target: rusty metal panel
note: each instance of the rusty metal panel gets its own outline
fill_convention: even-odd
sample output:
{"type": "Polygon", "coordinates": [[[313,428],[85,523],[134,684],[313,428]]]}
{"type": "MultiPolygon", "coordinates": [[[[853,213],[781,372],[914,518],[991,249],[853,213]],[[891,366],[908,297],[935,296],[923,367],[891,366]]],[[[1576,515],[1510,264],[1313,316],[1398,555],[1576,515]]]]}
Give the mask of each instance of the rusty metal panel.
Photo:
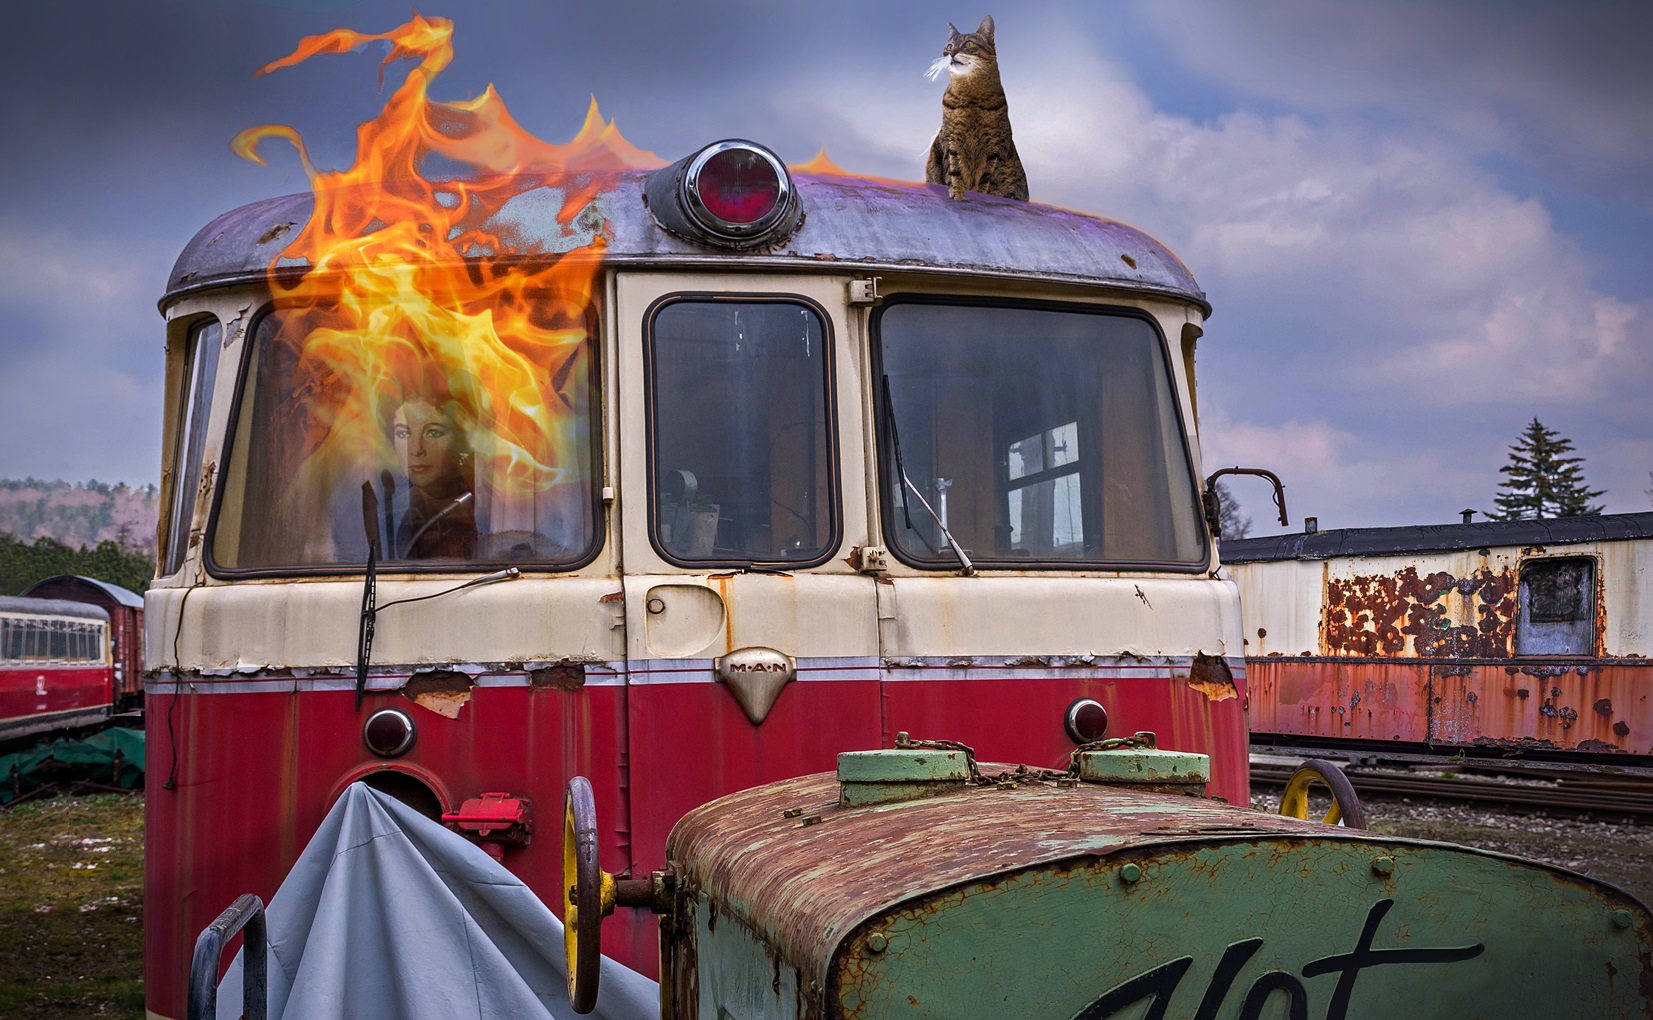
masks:
{"type": "Polygon", "coordinates": [[[1429,733],[1431,741],[1458,746],[1498,746],[1518,749],[1653,753],[1653,662],[1574,660],[1497,665],[1437,665],[1432,668],[1433,702],[1429,733]]]}
{"type": "Polygon", "coordinates": [[[1424,741],[1429,731],[1430,667],[1422,663],[1347,662],[1277,657],[1249,662],[1248,679],[1251,694],[1250,725],[1253,732],[1294,734],[1319,737],[1393,741],[1424,741]]]}
{"type": "Polygon", "coordinates": [[[692,1016],[745,1003],[798,1016],[1070,1016],[1094,1019],[1147,1015],[1260,1015],[1284,998],[1290,1015],[1644,1017],[1653,1001],[1653,916],[1632,897],[1580,875],[1443,844],[1389,838],[1199,800],[1023,777],[986,766],[988,785],[961,784],[953,795],[866,807],[844,807],[833,774],[810,776],[732,795],[692,812],[674,829],[667,852],[681,884],[667,946],[676,1002],[692,1016]]]}
{"type": "MultiPolygon", "coordinates": [[[[1466,563],[1440,563],[1447,557],[1437,556],[1394,569],[1337,576],[1335,569],[1326,581],[1323,654],[1333,655],[1409,657],[1496,658],[1512,655],[1517,610],[1516,579],[1513,570],[1466,563]]],[[[1353,570],[1369,570],[1378,564],[1355,564],[1353,570]]]]}

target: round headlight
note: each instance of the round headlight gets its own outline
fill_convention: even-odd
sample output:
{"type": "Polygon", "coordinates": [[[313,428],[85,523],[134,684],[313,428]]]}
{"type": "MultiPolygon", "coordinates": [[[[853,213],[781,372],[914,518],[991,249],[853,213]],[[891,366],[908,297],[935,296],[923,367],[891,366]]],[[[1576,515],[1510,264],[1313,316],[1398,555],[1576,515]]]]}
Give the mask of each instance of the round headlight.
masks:
{"type": "Polygon", "coordinates": [[[787,168],[775,153],[750,141],[733,139],[716,142],[681,160],[650,175],[645,187],[649,208],[659,223],[671,232],[697,242],[731,248],[751,247],[777,239],[795,229],[801,220],[794,186],[787,168]]]}
{"type": "Polygon", "coordinates": [[[413,722],[408,714],[398,709],[387,708],[374,712],[366,721],[363,728],[363,743],[374,753],[382,757],[396,757],[405,753],[413,746],[416,734],[413,722]]]}
{"type": "Polygon", "coordinates": [[[1078,745],[1102,739],[1106,732],[1109,719],[1105,707],[1095,700],[1088,698],[1081,698],[1072,702],[1065,711],[1064,726],[1069,737],[1078,745]]]}

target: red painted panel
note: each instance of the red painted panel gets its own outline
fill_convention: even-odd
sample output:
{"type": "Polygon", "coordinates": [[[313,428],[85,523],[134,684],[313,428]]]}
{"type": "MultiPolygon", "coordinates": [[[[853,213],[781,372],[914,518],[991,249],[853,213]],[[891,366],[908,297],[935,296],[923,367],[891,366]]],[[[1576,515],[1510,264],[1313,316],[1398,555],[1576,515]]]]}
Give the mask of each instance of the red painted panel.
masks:
{"type": "Polygon", "coordinates": [[[39,666],[9,666],[0,670],[0,719],[7,720],[25,718],[32,715],[108,705],[112,697],[112,675],[109,666],[66,667],[43,664],[39,666]]]}
{"type": "Polygon", "coordinates": [[[1430,743],[1442,747],[1494,745],[1516,749],[1653,754],[1653,662],[1638,660],[1513,660],[1473,663],[1434,660],[1337,660],[1272,657],[1247,660],[1252,692],[1250,713],[1253,732],[1361,741],[1430,743]]]}
{"type": "Polygon", "coordinates": [[[1246,660],[1251,693],[1250,726],[1254,732],[1303,735],[1336,739],[1422,741],[1427,739],[1429,712],[1429,668],[1428,664],[1269,657],[1246,660]]]}
{"type": "Polygon", "coordinates": [[[1030,679],[1002,677],[889,682],[885,684],[887,738],[892,743],[896,732],[907,731],[913,738],[957,740],[972,746],[980,760],[1064,767],[1075,745],[1064,730],[1065,709],[1075,698],[1093,697],[1109,711],[1108,736],[1126,736],[1140,730],[1155,731],[1158,747],[1209,754],[1213,777],[1207,793],[1237,804],[1249,803],[1247,737],[1243,708],[1246,680],[1234,677],[1239,696],[1214,702],[1181,679],[1167,677],[1030,679]]]}
{"type": "Polygon", "coordinates": [[[881,747],[879,685],[875,681],[797,681],[786,686],[761,727],[752,725],[723,684],[704,682],[632,686],[628,702],[632,742],[630,762],[634,857],[640,875],[663,865],[666,835],[685,812],[720,796],[773,781],[836,769],[838,752],[881,747]]]}
{"type": "MultiPolygon", "coordinates": [[[[357,714],[351,692],[154,695],[147,709],[146,993],[149,1009],[167,1016],[182,1016],[190,955],[197,933],[239,894],[253,891],[268,901],[350,777],[388,764],[364,749],[359,728],[371,710],[387,706],[407,709],[418,729],[417,743],[393,766],[425,777],[448,809],[485,791],[507,791],[532,800],[536,827],[531,845],[506,851],[505,864],[554,907],[560,900],[562,790],[569,775],[585,774],[594,784],[604,868],[619,873],[630,863],[621,754],[625,739],[625,688],[589,686],[576,691],[520,687],[476,688],[457,720],[448,720],[395,694],[370,694],[357,714]],[[176,789],[164,788],[174,763],[167,717],[177,734],[176,789]]],[[[657,956],[654,928],[616,917],[604,929],[605,951],[631,966],[655,969],[657,956]]]]}
{"type": "Polygon", "coordinates": [[[1492,665],[1434,667],[1436,698],[1430,736],[1437,742],[1464,745],[1496,744],[1522,748],[1653,754],[1653,662],[1591,662],[1585,664],[1528,662],[1492,665]]]}

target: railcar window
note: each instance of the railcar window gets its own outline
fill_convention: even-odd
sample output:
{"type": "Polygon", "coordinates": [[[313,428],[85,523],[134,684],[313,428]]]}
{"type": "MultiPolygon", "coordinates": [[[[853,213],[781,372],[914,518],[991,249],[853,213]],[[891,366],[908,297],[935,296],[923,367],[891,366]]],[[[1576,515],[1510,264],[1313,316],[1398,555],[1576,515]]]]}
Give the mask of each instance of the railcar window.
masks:
{"type": "Polygon", "coordinates": [[[188,537],[199,489],[207,421],[221,346],[222,328],[216,320],[199,323],[188,334],[184,371],[184,385],[178,419],[178,436],[175,445],[174,483],[163,576],[174,573],[180,568],[188,546],[188,537]]]}
{"type": "Polygon", "coordinates": [[[213,569],[340,571],[365,564],[370,532],[379,536],[379,570],[406,571],[514,564],[534,569],[569,569],[590,559],[600,538],[595,465],[598,422],[593,351],[594,315],[567,324],[565,306],[548,301],[548,310],[501,309],[477,337],[479,318],[412,325],[393,309],[354,311],[383,328],[370,342],[338,330],[327,314],[313,310],[275,311],[259,319],[228,452],[224,489],[211,531],[213,569]],[[542,314],[564,326],[552,333],[534,317],[542,314]],[[509,323],[531,320],[535,325],[514,332],[509,323]]]}
{"type": "Polygon", "coordinates": [[[816,309],[797,300],[676,299],[657,307],[649,320],[648,339],[653,539],[668,558],[681,562],[808,564],[826,559],[836,545],[838,525],[830,424],[830,354],[823,317],[816,309]]]}
{"type": "Polygon", "coordinates": [[[1092,564],[1162,566],[1189,570],[1203,566],[1207,553],[1196,504],[1193,474],[1160,337],[1148,321],[1136,315],[1039,307],[892,302],[878,313],[875,331],[890,399],[881,420],[885,532],[898,554],[917,565],[951,569],[957,562],[937,524],[938,517],[975,562],[1017,567],[1092,564]],[[936,513],[928,513],[896,473],[895,441],[908,478],[936,513]]]}
{"type": "Polygon", "coordinates": [[[1582,558],[1531,559],[1521,565],[1519,579],[1519,615],[1517,623],[1517,655],[1590,655],[1594,654],[1596,586],[1594,560],[1582,558]]]}

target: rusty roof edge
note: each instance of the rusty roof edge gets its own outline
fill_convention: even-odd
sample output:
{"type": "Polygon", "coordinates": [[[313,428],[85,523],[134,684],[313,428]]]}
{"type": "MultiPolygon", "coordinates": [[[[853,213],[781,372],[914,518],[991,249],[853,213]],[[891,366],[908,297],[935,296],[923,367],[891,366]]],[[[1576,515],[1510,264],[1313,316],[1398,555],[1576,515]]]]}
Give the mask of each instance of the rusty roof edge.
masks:
{"type": "MultiPolygon", "coordinates": [[[[801,256],[763,256],[745,258],[739,268],[744,271],[839,273],[846,276],[870,272],[902,273],[917,276],[1081,286],[1126,297],[1154,297],[1194,303],[1208,319],[1213,311],[1202,291],[1196,301],[1185,293],[1149,285],[1117,286],[1086,277],[1049,273],[1029,273],[956,266],[920,266],[889,262],[849,262],[801,256]]],[[[269,275],[266,269],[209,275],[192,275],[188,282],[173,284],[156,303],[160,310],[185,297],[216,289],[265,283],[269,275]]],[[[687,256],[669,257],[624,255],[604,257],[604,267],[632,268],[645,267],[664,270],[702,268],[710,266],[728,267],[727,256],[687,256]]],[[[277,271],[282,278],[295,279],[304,274],[306,266],[288,266],[277,271]]]]}
{"type": "MultiPolygon", "coordinates": [[[[1210,302],[1180,258],[1150,234],[1122,222],[1051,206],[976,196],[954,203],[939,187],[890,185],[856,179],[801,176],[798,181],[807,216],[796,234],[755,253],[726,253],[675,237],[660,228],[643,201],[643,174],[623,174],[611,179],[589,208],[609,242],[607,261],[630,265],[776,267],[835,265],[859,271],[918,272],[1077,284],[1188,302],[1210,316],[1210,302]]],[[[314,202],[309,194],[295,194],[253,203],[217,216],[186,245],[169,274],[161,306],[203,289],[256,279],[265,272],[311,217],[314,202]]],[[[556,183],[547,183],[511,200],[486,225],[552,254],[578,242],[557,219],[556,183]]]]}
{"type": "Polygon", "coordinates": [[[1456,551],[1508,546],[1561,545],[1601,541],[1630,540],[1653,537],[1653,511],[1611,515],[1597,515],[1517,521],[1343,529],[1223,541],[1218,545],[1222,564],[1299,559],[1317,560],[1340,556],[1456,551]]]}

